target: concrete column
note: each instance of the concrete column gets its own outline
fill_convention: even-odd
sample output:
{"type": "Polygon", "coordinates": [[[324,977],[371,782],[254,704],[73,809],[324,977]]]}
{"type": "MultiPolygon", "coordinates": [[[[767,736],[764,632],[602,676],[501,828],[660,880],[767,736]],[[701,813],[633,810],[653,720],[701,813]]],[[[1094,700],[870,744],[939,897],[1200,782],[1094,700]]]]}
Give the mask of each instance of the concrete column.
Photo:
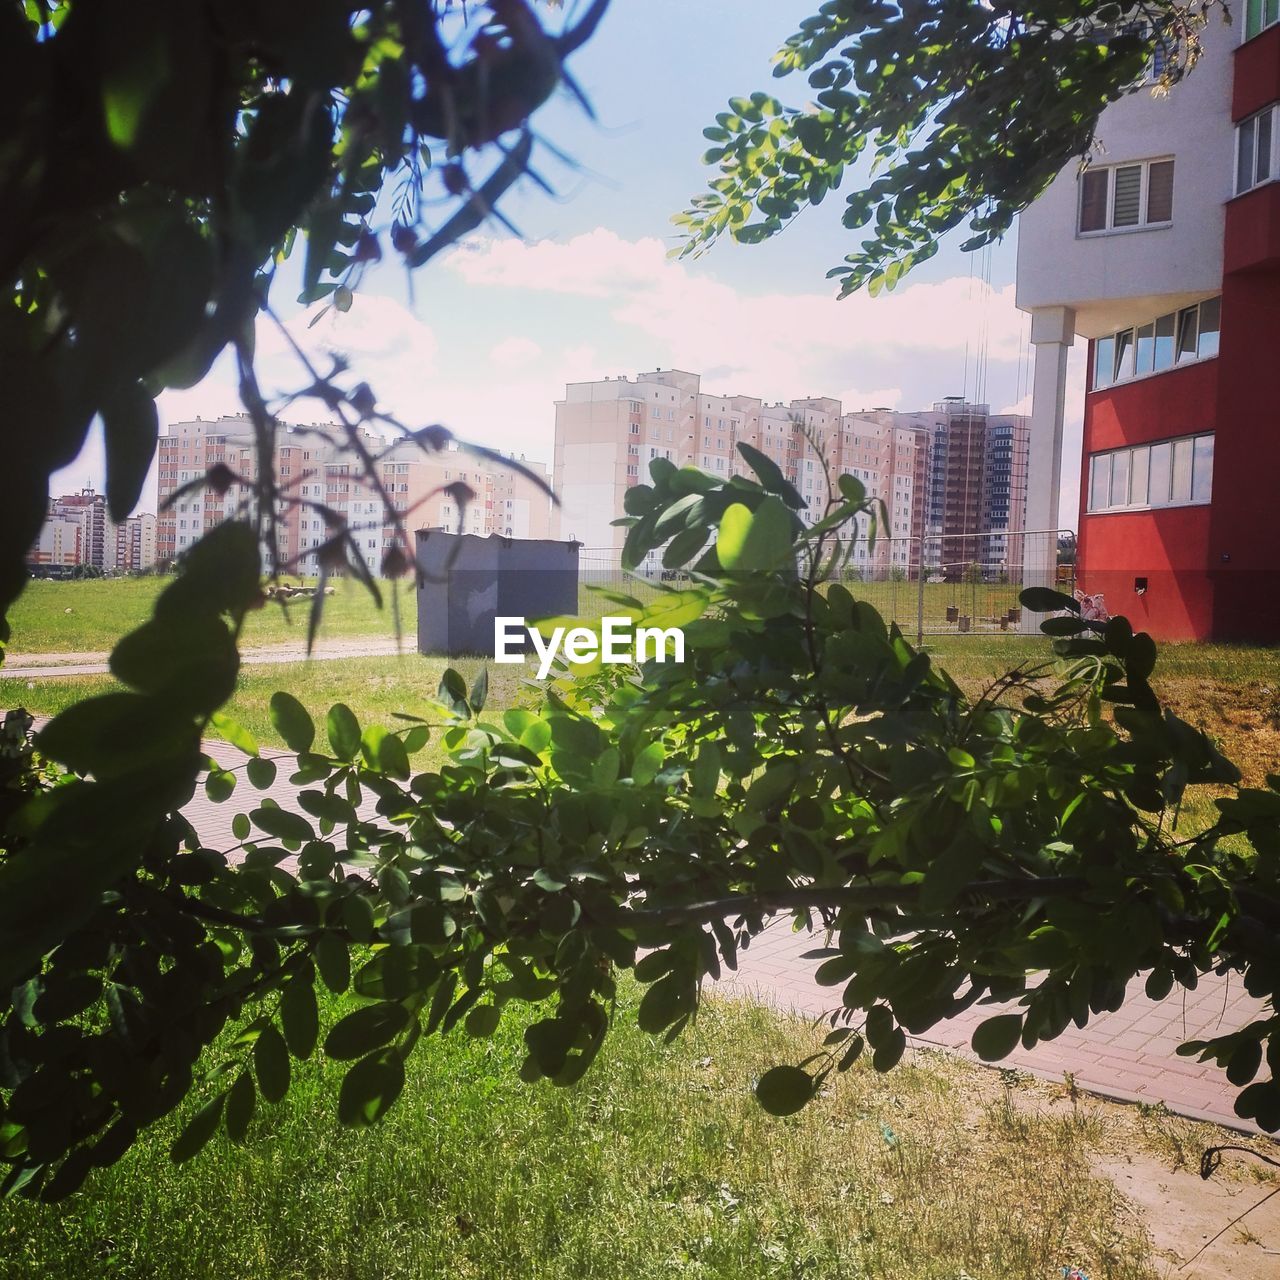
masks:
{"type": "MultiPolygon", "coordinates": [[[[1034,346],[1034,368],[1027,493],[1026,530],[1031,531],[1054,530],[1058,527],[1063,443],[1065,394],[1068,354],[1074,342],[1075,311],[1070,307],[1057,306],[1038,309],[1032,313],[1031,340],[1034,346]]],[[[1056,566],[1056,539],[1044,534],[1027,538],[1024,557],[1024,585],[1054,586],[1056,566]]],[[[1037,632],[1039,617],[1023,614],[1022,630],[1037,632]]]]}

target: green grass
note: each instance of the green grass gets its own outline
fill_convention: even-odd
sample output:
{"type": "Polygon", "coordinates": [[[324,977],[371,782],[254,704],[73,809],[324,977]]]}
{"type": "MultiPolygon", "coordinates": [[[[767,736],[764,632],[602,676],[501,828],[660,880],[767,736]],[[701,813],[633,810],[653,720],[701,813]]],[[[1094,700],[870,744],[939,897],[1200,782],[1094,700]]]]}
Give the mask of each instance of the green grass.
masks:
{"type": "MultiPolygon", "coordinates": [[[[235,694],[222,711],[241,722],[266,746],[284,748],[269,720],[269,700],[275,691],[286,688],[306,706],[320,724],[329,706],[341,701],[351,707],[363,725],[379,723],[392,727],[395,712],[439,719],[430,704],[446,666],[452,665],[471,683],[485,663],[479,659],[426,658],[411,650],[398,656],[242,666],[235,694]]],[[[0,680],[0,708],[22,706],[36,714],[53,715],[84,698],[122,688],[111,676],[27,678],[17,674],[0,680]]],[[[521,682],[537,670],[531,663],[524,666],[490,666],[490,705],[498,712],[513,705],[521,695],[521,682]]]]}
{"type": "Polygon", "coordinates": [[[770,1119],[749,1096],[754,1072],[812,1050],[814,1031],[747,1004],[715,1001],[671,1048],[636,1030],[628,1008],[588,1077],[568,1090],[519,1083],[521,1017],[511,1011],[492,1041],[470,1041],[459,1033],[423,1042],[410,1059],[407,1092],[379,1126],[363,1133],[340,1129],[333,1114],[340,1069],[317,1061],[295,1065],[295,1086],[286,1104],[260,1107],[242,1149],[218,1135],[195,1161],[175,1168],[166,1157],[180,1120],[162,1122],[116,1167],[98,1172],[79,1196],[56,1208],[15,1202],[0,1207],[0,1277],[6,1279],[235,1277],[239,1280],[401,1280],[445,1276],[466,1280],[637,1280],[670,1276],[731,1280],[955,1280],[959,1277],[1050,1277],[1068,1262],[1113,1280],[1155,1280],[1144,1234],[1123,1214],[1112,1186],[1088,1173],[1088,1148],[1106,1129],[1093,1113],[1050,1115],[1012,1107],[995,1074],[931,1053],[883,1078],[857,1067],[794,1119],[770,1119]]]}
{"type": "MultiPolygon", "coordinates": [[[[162,576],[58,582],[45,580],[31,580],[9,612],[14,653],[88,652],[110,650],[119,638],[149,618],[156,597],[171,580],[162,576]]],[[[368,591],[353,579],[336,580],[334,595],[325,599],[322,634],[329,637],[390,636],[395,632],[390,607],[379,610],[368,591]]],[[[269,604],[248,616],[242,643],[247,646],[305,640],[309,602],[291,603],[287,613],[279,604],[269,604]]],[[[417,624],[412,590],[400,584],[402,619],[411,641],[417,624]]],[[[389,593],[392,583],[380,583],[383,593],[389,593]]]]}

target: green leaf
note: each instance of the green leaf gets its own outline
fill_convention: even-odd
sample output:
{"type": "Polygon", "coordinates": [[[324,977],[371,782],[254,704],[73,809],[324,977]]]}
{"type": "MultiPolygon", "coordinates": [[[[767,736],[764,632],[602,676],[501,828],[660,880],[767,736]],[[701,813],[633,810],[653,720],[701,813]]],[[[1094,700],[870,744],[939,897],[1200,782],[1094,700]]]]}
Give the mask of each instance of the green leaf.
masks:
{"type": "Polygon", "coordinates": [[[1004,1058],[1018,1046],[1022,1032],[1022,1017],[1017,1014],[1006,1014],[987,1019],[976,1028],[971,1039],[971,1046],[980,1059],[989,1062],[1004,1058]]]}
{"type": "Polygon", "coordinates": [[[693,1012],[696,1006],[696,987],[688,977],[679,973],[672,973],[653,984],[646,990],[639,1007],[637,1020],[640,1028],[655,1035],[664,1031],[674,1023],[693,1012]]]}
{"type": "Polygon", "coordinates": [[[639,752],[633,762],[631,775],[636,785],[640,787],[647,786],[653,781],[665,758],[665,750],[661,742],[653,742],[639,752]]]}
{"type": "Polygon", "coordinates": [[[361,733],[358,720],[346,704],[338,703],[330,708],[327,718],[327,731],[331,748],[338,759],[348,761],[354,760],[361,747],[361,733]]]}
{"type": "Polygon", "coordinates": [[[197,1111],[170,1148],[170,1158],[176,1164],[181,1164],[197,1155],[208,1142],[216,1130],[222,1115],[226,1097],[225,1093],[218,1096],[206,1103],[197,1111]]]}
{"type": "Polygon", "coordinates": [[[487,701],[489,684],[488,667],[483,665],[472,686],[468,700],[473,712],[477,715],[482,711],[487,701]]]}
{"type": "Polygon", "coordinates": [[[728,507],[721,519],[717,536],[716,549],[721,566],[728,571],[766,571],[776,569],[787,563],[792,557],[792,518],[779,498],[768,496],[753,513],[745,504],[735,503],[728,507]]]}
{"type": "Polygon", "coordinates": [[[392,1050],[368,1055],[350,1068],[343,1080],[339,1094],[338,1113],[341,1124],[364,1127],[376,1123],[396,1101],[403,1090],[405,1081],[404,1066],[399,1054],[392,1050]]]}
{"type": "Polygon", "coordinates": [[[388,776],[407,781],[411,774],[411,767],[405,746],[400,737],[381,726],[370,726],[361,736],[361,752],[369,766],[388,776]]]}
{"type": "Polygon", "coordinates": [[[765,1111],[774,1116],[783,1116],[797,1113],[812,1099],[816,1091],[816,1081],[806,1072],[796,1066],[782,1065],[769,1070],[755,1083],[755,1096],[765,1111]]]}
{"type": "Polygon", "coordinates": [[[296,976],[289,981],[283,989],[279,1009],[279,1014],[286,1044],[292,1055],[300,1059],[307,1059],[314,1049],[318,1036],[318,1008],[313,982],[306,977],[296,976]]]}
{"type": "Polygon", "coordinates": [[[499,1024],[501,1016],[501,1010],[497,1005],[489,1004],[481,1004],[473,1008],[468,1015],[464,1024],[468,1035],[479,1038],[487,1038],[495,1032],[499,1024]]]}
{"type": "Polygon", "coordinates": [[[705,527],[696,526],[682,531],[673,538],[664,551],[662,561],[664,567],[671,569],[683,567],[700,552],[708,540],[709,532],[705,527]]]}
{"type": "Polygon", "coordinates": [[[210,770],[205,782],[205,790],[208,797],[213,803],[223,803],[233,794],[237,780],[234,773],[220,768],[210,770]]]}
{"type": "Polygon", "coordinates": [[[289,1089],[291,1072],[288,1049],[284,1038],[274,1025],[268,1024],[261,1031],[254,1045],[254,1063],[259,1089],[265,1101],[276,1103],[283,1099],[289,1089]]]}
{"type": "Polygon", "coordinates": [[[1132,637],[1124,662],[1126,673],[1130,680],[1147,680],[1153,672],[1156,664],[1157,656],[1156,644],[1148,633],[1139,632],[1132,637]]]}
{"type": "Polygon", "coordinates": [[[234,1143],[239,1144],[243,1142],[250,1122],[255,1109],[257,1093],[252,1075],[247,1071],[243,1071],[239,1076],[227,1094],[225,1113],[225,1125],[228,1138],[234,1143]]]}
{"type": "Polygon", "coordinates": [[[269,835],[284,840],[306,841],[315,839],[315,832],[310,823],[300,816],[277,807],[263,806],[252,811],[250,816],[254,824],[269,835]]]}
{"type": "Polygon", "coordinates": [[[382,949],[356,973],[353,986],[356,992],[364,997],[389,1001],[398,1001],[427,992],[441,975],[440,965],[430,949],[422,945],[405,945],[382,949]]]}
{"type": "Polygon", "coordinates": [[[410,1017],[406,1009],[398,1003],[386,1002],[356,1010],[341,1019],[329,1032],[325,1040],[324,1049],[327,1056],[341,1060],[354,1059],[384,1046],[394,1039],[408,1024],[410,1017]]]}
{"type": "Polygon", "coordinates": [[[215,712],[210,718],[209,725],[214,734],[250,757],[257,757],[259,753],[259,746],[252,733],[235,719],[221,712],[215,712]]]}
{"type": "Polygon", "coordinates": [[[103,437],[107,463],[106,496],[110,518],[119,524],[129,517],[140,498],[156,447],[159,428],[156,406],[151,395],[141,382],[131,381],[121,385],[101,406],[103,437]]]}
{"type": "Polygon", "coordinates": [[[290,750],[300,754],[310,751],[315,738],[315,726],[309,714],[299,701],[287,692],[280,691],[272,694],[269,705],[269,713],[272,725],[290,750]]]}
{"type": "Polygon", "coordinates": [[[375,915],[372,903],[364,893],[356,891],[348,894],[342,901],[341,911],[343,923],[354,941],[363,943],[371,940],[375,930],[375,915]]]}
{"type": "Polygon", "coordinates": [[[246,775],[251,784],[259,790],[264,790],[272,785],[277,775],[277,767],[274,761],[268,758],[256,757],[248,761],[246,767],[246,775]]]}
{"type": "Polygon", "coordinates": [[[334,933],[326,932],[321,935],[313,953],[313,958],[321,978],[329,990],[337,994],[345,993],[350,984],[350,963],[348,945],[334,933]]]}
{"type": "Polygon", "coordinates": [[[866,488],[862,481],[847,473],[839,476],[837,482],[838,488],[848,504],[858,507],[866,501],[866,488]]]}
{"type": "Polygon", "coordinates": [[[738,443],[737,447],[739,452],[758,477],[762,486],[767,492],[777,495],[790,507],[795,510],[803,509],[808,505],[796,489],[786,478],[776,463],[760,451],[745,443],[738,443]]]}
{"type": "Polygon", "coordinates": [[[1043,634],[1057,637],[1074,636],[1088,629],[1086,623],[1076,615],[1068,617],[1051,617],[1041,622],[1039,628],[1043,634]]]}
{"type": "Polygon", "coordinates": [[[1077,601],[1072,597],[1048,588],[1040,587],[1031,587],[1023,590],[1019,596],[1020,604],[1032,612],[1050,613],[1063,610],[1079,614],[1080,607],[1077,601]]]}

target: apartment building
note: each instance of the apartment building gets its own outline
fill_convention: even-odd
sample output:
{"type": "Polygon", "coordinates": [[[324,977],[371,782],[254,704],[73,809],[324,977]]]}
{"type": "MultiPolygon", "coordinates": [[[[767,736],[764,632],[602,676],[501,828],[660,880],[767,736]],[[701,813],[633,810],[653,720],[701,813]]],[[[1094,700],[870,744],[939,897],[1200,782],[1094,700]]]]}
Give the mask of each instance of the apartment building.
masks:
{"type": "MultiPolygon", "coordinates": [[[[387,516],[388,502],[408,530],[438,528],[475,534],[530,538],[549,537],[551,501],[544,490],[514,467],[479,459],[454,447],[430,454],[413,441],[394,442],[361,428],[360,442],[374,461],[377,486],[366,480],[364,464],[341,429],[332,425],[279,425],[273,443],[275,474],[281,497],[275,527],[277,561],[299,576],[317,575],[321,549],[343,525],[370,574],[378,574],[395,537],[395,521],[387,516]]],[[[246,414],[172,424],[160,438],[158,493],[162,508],[155,535],[159,558],[172,561],[222,520],[252,513],[258,462],[253,427],[246,414]],[[198,482],[218,463],[229,467],[235,479],[223,495],[198,482]]],[[[545,466],[521,459],[522,467],[546,479],[545,466]]]]}
{"type": "Polygon", "coordinates": [[[104,496],[87,486],[77,493],[50,498],[47,515],[38,537],[27,556],[28,565],[36,571],[48,568],[70,568],[83,565],[102,571],[138,571],[151,567],[156,562],[155,515],[143,512],[118,524],[110,520],[104,496]]]}
{"type": "MultiPolygon", "coordinates": [[[[650,462],[663,457],[677,466],[692,465],[717,475],[751,474],[736,446],[746,442],[774,461],[809,504],[801,516],[811,524],[823,517],[832,482],[843,472],[862,480],[869,496],[884,501],[888,513],[872,546],[866,518],[852,531],[851,564],[870,571],[912,570],[931,526],[929,500],[936,477],[940,501],[967,502],[965,512],[940,510],[937,532],[955,526],[970,535],[1016,531],[1025,527],[1026,419],[990,416],[986,406],[939,404],[931,412],[901,413],[879,409],[846,412],[838,399],[810,396],[772,404],[746,395],[713,395],[702,390],[700,374],[677,369],[568,384],[564,399],[556,402],[555,485],[563,503],[558,513],[559,537],[576,539],[596,561],[617,560],[626,534],[611,523],[623,514],[627,488],[648,482],[650,462]],[[949,464],[948,450],[959,455],[962,422],[979,440],[974,467],[949,464]],[[942,463],[932,470],[936,432],[941,432],[942,463]]],[[[970,544],[965,561],[976,558],[975,546],[970,544]]],[[[1000,542],[996,562],[1008,553],[1000,542]]]]}
{"type": "Polygon", "coordinates": [[[1238,25],[1227,26],[1215,10],[1203,34],[1204,55],[1189,75],[1165,94],[1135,93],[1108,107],[1098,125],[1099,150],[1085,170],[1070,164],[1020,221],[1017,304],[1031,314],[1035,361],[1029,501],[1032,521],[1056,499],[1062,456],[1063,398],[1067,352],[1078,336],[1088,344],[1077,571],[1083,587],[1161,639],[1211,638],[1276,642],[1280,637],[1280,543],[1273,520],[1275,476],[1280,468],[1280,365],[1273,353],[1280,315],[1280,12],[1275,4],[1249,0],[1238,25]]]}
{"type": "Polygon", "coordinates": [[[70,519],[55,514],[51,509],[42,526],[37,540],[28,553],[27,564],[33,571],[45,568],[70,568],[82,564],[82,522],[78,519],[70,519]]]}

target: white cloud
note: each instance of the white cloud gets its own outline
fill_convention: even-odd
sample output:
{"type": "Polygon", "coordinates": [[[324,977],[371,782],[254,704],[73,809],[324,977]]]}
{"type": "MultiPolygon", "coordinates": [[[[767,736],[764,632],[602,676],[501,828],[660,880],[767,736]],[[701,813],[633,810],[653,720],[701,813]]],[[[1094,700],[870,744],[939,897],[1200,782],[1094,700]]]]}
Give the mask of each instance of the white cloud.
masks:
{"type": "MultiPolygon", "coordinates": [[[[888,362],[945,357],[976,363],[979,350],[992,362],[1016,362],[1023,352],[1023,317],[1014,306],[1013,286],[998,290],[970,276],[906,286],[873,299],[863,293],[839,302],[829,292],[747,294],[687,264],[668,259],[662,241],[652,238],[629,241],[606,229],[598,228],[563,243],[484,239],[446,259],[450,268],[472,287],[512,289],[601,300],[615,323],[647,335],[646,353],[656,345],[675,366],[696,371],[716,369],[716,384],[710,391],[761,395],[769,399],[819,394],[833,385],[867,386],[888,362]]],[[[871,392],[873,403],[900,403],[903,393],[871,392]]]]}
{"type": "Polygon", "coordinates": [[[903,392],[901,388],[886,388],[864,391],[853,386],[836,395],[847,412],[868,409],[898,409],[903,399],[903,392]]]}
{"type": "MultiPolygon", "coordinates": [[[[351,367],[350,381],[365,381],[371,386],[381,406],[396,414],[411,414],[417,407],[425,380],[436,372],[437,341],[433,330],[395,299],[370,293],[357,293],[347,313],[319,304],[290,318],[285,324],[288,334],[320,371],[327,373],[333,356],[345,359],[351,367]]],[[[308,382],[307,374],[273,320],[260,316],[257,328],[257,360],[263,391],[272,396],[299,389],[308,382]]],[[[309,410],[324,416],[319,402],[302,402],[303,417],[309,410]]]]}
{"type": "Polygon", "coordinates": [[[490,362],[499,369],[517,369],[526,367],[535,362],[542,354],[542,347],[535,340],[519,335],[515,335],[505,339],[494,346],[489,353],[490,362]]]}

